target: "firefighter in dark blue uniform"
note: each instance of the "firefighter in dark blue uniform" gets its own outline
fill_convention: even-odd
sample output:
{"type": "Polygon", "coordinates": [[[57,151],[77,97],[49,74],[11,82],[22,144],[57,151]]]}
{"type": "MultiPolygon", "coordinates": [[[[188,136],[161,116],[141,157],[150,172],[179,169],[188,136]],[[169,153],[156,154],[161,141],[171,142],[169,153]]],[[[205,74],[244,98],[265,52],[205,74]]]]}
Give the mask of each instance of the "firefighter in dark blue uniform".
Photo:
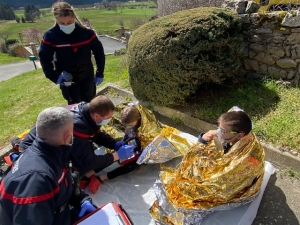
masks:
{"type": "MultiPolygon", "coordinates": [[[[107,134],[103,132],[100,132],[100,127],[108,123],[112,117],[115,107],[112,101],[107,97],[103,95],[99,95],[93,99],[90,103],[82,102],[68,106],[67,109],[73,112],[73,119],[74,127],[73,131],[74,137],[74,143],[72,146],[69,158],[73,163],[74,168],[79,171],[81,176],[95,169],[104,168],[110,165],[115,161],[121,159],[125,160],[132,156],[134,147],[126,145],[123,141],[117,141],[107,134]],[[103,155],[97,155],[94,153],[95,147],[94,143],[100,146],[104,146],[108,148],[116,150],[116,152],[110,153],[103,155]]],[[[36,127],[33,127],[20,144],[21,150],[26,150],[34,141],[36,137],[36,127]]]]}
{"type": "Polygon", "coordinates": [[[44,110],[39,114],[36,125],[37,137],[31,146],[22,154],[18,158],[14,163],[10,170],[1,182],[0,189],[0,225],[7,225],[13,224],[24,225],[36,225],[40,224],[47,225],[68,225],[73,223],[77,219],[87,213],[91,212],[95,209],[87,195],[78,188],[78,182],[72,177],[68,159],[73,139],[73,113],[62,107],[53,107],[44,110]],[[74,206],[72,212],[77,212],[71,221],[70,205],[74,206]]]}
{"type": "MultiPolygon", "coordinates": [[[[100,127],[108,123],[112,117],[115,107],[112,101],[107,97],[103,95],[99,95],[93,99],[89,103],[81,102],[78,104],[74,104],[67,107],[74,114],[73,118],[74,126],[73,135],[74,133],[74,141],[69,158],[73,163],[74,168],[79,172],[81,177],[83,177],[82,188],[84,189],[88,182],[92,179],[100,184],[100,180],[95,178],[93,170],[101,170],[110,165],[115,161],[120,159],[123,160],[130,158],[133,154],[134,146],[125,145],[124,141],[117,141],[105,133],[100,132],[100,127]],[[94,143],[117,151],[103,155],[96,155],[94,152],[95,148],[94,143]]],[[[36,128],[33,128],[21,143],[20,145],[22,149],[26,149],[31,146],[36,136],[36,128]]]]}
{"type": "Polygon", "coordinates": [[[103,80],[103,75],[105,63],[105,57],[103,47],[94,30],[88,28],[83,25],[77,17],[71,5],[65,2],[56,2],[52,8],[56,22],[57,23],[53,27],[46,31],[43,37],[39,52],[39,57],[45,76],[53,82],[60,85],[63,97],[68,101],[68,104],[78,103],[82,101],[88,102],[96,95],[96,85],[99,85],[103,80]],[[94,72],[93,64],[91,58],[93,53],[97,66],[96,75],[94,72]]]}

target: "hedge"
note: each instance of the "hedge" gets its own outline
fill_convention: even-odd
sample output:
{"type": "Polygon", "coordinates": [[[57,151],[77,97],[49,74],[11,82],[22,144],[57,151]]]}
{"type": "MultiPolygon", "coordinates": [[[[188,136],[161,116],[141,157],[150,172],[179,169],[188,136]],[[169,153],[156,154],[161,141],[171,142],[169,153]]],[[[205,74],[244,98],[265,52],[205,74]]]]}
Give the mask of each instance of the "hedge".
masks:
{"type": "Polygon", "coordinates": [[[208,82],[220,83],[229,78],[238,77],[237,73],[240,63],[238,54],[241,48],[241,24],[240,17],[234,12],[227,9],[211,7],[202,7],[181,11],[149,22],[134,31],[129,40],[127,53],[128,59],[128,64],[129,80],[135,96],[139,99],[153,102],[157,104],[169,106],[183,104],[188,97],[194,94],[201,84],[208,82]]]}

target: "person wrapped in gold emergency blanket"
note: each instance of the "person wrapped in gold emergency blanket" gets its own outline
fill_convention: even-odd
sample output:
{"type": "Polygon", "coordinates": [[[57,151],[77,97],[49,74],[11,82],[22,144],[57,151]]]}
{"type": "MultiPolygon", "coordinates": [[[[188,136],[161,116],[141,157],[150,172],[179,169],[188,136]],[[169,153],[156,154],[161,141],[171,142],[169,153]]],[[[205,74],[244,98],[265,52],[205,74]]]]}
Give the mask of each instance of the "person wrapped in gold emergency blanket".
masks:
{"type": "Polygon", "coordinates": [[[159,175],[159,180],[156,181],[154,185],[155,194],[157,199],[150,209],[150,213],[156,222],[160,224],[189,225],[201,224],[202,219],[211,212],[217,210],[228,210],[245,204],[254,200],[259,193],[264,173],[264,150],[252,131],[252,124],[248,115],[238,107],[234,107],[226,113],[222,114],[218,120],[219,126],[217,130],[211,130],[206,133],[201,133],[198,139],[199,142],[190,148],[176,168],[163,168],[159,175]]]}
{"type": "Polygon", "coordinates": [[[139,112],[139,120],[134,128],[135,135],[139,137],[141,144],[142,149],[145,149],[140,157],[137,161],[138,164],[143,164],[162,163],[170,160],[178,156],[182,156],[197,142],[197,138],[193,136],[186,133],[181,132],[175,128],[165,125],[158,121],[154,114],[148,109],[144,107],[136,101],[131,103],[124,103],[120,104],[115,107],[115,112],[111,121],[109,124],[102,127],[103,131],[107,133],[114,138],[118,140],[124,138],[124,126],[122,123],[121,113],[124,108],[135,107],[139,112]]]}

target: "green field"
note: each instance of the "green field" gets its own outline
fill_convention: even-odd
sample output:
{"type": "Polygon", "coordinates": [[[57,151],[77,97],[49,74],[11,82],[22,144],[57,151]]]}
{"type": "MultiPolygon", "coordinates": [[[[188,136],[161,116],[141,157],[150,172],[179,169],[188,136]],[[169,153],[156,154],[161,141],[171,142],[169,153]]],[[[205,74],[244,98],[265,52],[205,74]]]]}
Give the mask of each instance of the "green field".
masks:
{"type": "MultiPolygon", "coordinates": [[[[156,15],[156,8],[149,8],[143,5],[141,6],[138,4],[134,5],[134,9],[130,9],[131,4],[125,4],[123,8],[119,7],[116,11],[112,10],[98,9],[89,8],[83,9],[79,8],[75,8],[75,12],[79,18],[86,18],[90,21],[93,28],[99,33],[106,31],[106,35],[115,36],[115,32],[114,31],[120,27],[120,22],[123,23],[125,28],[134,29],[135,25],[140,21],[147,22],[152,16],[156,15]]],[[[55,21],[53,16],[49,9],[40,9],[47,12],[45,16],[41,15],[40,19],[38,19],[33,23],[28,22],[24,23],[18,23],[12,20],[6,21],[0,20],[0,33],[10,33],[9,38],[19,39],[19,33],[28,28],[33,27],[38,28],[44,32],[49,28],[54,25],[55,21]]],[[[24,15],[24,11],[20,10],[16,10],[14,13],[20,17],[24,15]]]]}
{"type": "MultiPolygon", "coordinates": [[[[0,118],[0,149],[6,146],[14,136],[20,134],[34,125],[39,112],[48,107],[55,106],[63,106],[67,105],[67,101],[62,96],[59,86],[55,84],[46,78],[41,68],[33,71],[27,72],[4,81],[0,82],[0,114],[2,115],[0,118]]],[[[104,81],[99,87],[103,86],[109,82],[120,86],[123,88],[129,88],[128,75],[124,62],[123,56],[106,56],[105,74],[104,81]]]]}
{"type": "Polygon", "coordinates": [[[0,65],[12,63],[22,61],[29,60],[26,58],[27,59],[23,58],[10,56],[9,54],[1,53],[0,54],[0,65]]]}

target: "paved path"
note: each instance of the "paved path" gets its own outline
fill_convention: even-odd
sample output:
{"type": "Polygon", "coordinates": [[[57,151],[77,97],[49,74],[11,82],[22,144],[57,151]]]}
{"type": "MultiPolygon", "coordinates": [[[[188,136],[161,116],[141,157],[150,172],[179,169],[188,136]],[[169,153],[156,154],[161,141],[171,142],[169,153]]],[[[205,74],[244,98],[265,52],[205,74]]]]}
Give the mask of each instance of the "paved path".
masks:
{"type": "Polygon", "coordinates": [[[265,191],[255,219],[252,225],[299,225],[300,217],[300,180],[291,177],[286,175],[283,175],[282,171],[278,171],[277,173],[272,175],[268,183],[265,191]]]}
{"type": "MultiPolygon", "coordinates": [[[[28,60],[28,61],[21,62],[3,65],[0,65],[0,82],[6,80],[7,80],[13,77],[29,71],[31,71],[35,69],[33,62],[32,62],[28,60]]],[[[110,54],[115,52],[115,50],[119,50],[122,48],[126,48],[126,45],[112,38],[111,38],[104,36],[100,36],[100,41],[102,42],[104,49],[104,53],[106,54],[110,54]]],[[[39,68],[40,68],[39,62],[37,60],[36,64],[38,69],[39,68]]]]}
{"type": "Polygon", "coordinates": [[[26,72],[31,71],[35,69],[33,62],[29,61],[26,61],[15,63],[0,65],[0,81],[8,80],[9,79],[17,75],[19,75],[26,72]]]}
{"type": "Polygon", "coordinates": [[[125,44],[118,41],[112,38],[110,38],[105,36],[101,36],[99,37],[101,42],[102,42],[104,49],[104,53],[107,54],[114,53],[116,49],[117,50],[120,50],[122,48],[126,48],[126,45],[125,44]]]}

